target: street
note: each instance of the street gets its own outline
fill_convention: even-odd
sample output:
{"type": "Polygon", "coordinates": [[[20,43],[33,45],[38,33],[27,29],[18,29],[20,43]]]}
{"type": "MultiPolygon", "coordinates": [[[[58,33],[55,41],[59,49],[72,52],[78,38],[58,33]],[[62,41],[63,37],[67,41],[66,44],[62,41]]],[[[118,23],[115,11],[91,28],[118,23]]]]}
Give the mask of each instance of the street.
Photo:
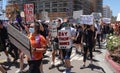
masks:
{"type": "MultiPolygon", "coordinates": [[[[72,68],[71,73],[115,73],[114,71],[111,67],[106,61],[105,58],[105,54],[107,50],[105,49],[96,49],[96,51],[92,53],[94,54],[93,61],[93,65],[89,65],[89,60],[87,60],[87,63],[85,68],[84,69],[80,69],[80,66],[81,68],[83,64],[83,60],[82,62],[83,58],[82,55],[76,54],[75,49],[76,48],[73,48],[71,56],[71,62],[72,68]]],[[[65,68],[63,64],[61,64],[61,59],[60,61],[58,57],[56,57],[55,64],[56,67],[55,67],[51,69],[48,68],[51,66],[51,60],[52,54],[51,56],[51,51],[47,51],[45,54],[45,56],[43,60],[43,67],[44,73],[63,73],[65,68]]],[[[15,73],[15,72],[19,67],[19,59],[18,62],[14,63],[10,62],[6,62],[6,57],[4,53],[2,53],[4,52],[0,53],[1,57],[0,55],[0,63],[2,63],[7,70],[8,73],[15,73]]],[[[24,72],[22,73],[28,73],[29,65],[28,67],[27,62],[25,58],[24,60],[24,72]]]]}

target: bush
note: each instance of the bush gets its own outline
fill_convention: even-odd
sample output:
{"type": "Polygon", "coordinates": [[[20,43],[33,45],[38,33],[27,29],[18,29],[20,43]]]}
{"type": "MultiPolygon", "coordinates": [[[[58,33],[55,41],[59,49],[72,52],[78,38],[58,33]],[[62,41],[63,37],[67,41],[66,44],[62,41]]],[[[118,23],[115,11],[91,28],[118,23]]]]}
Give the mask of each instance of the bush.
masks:
{"type": "Polygon", "coordinates": [[[113,51],[119,47],[120,45],[120,36],[113,35],[109,34],[111,35],[108,35],[107,40],[107,46],[106,46],[108,50],[113,51]]]}

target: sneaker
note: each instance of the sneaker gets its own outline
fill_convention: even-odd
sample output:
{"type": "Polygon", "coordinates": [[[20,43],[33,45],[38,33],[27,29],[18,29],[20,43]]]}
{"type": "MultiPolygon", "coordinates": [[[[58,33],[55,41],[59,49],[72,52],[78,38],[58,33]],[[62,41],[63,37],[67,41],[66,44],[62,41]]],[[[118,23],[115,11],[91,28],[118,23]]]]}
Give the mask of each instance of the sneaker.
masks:
{"type": "Polygon", "coordinates": [[[20,69],[19,69],[14,73],[22,73],[24,71],[20,69]]]}
{"type": "Polygon", "coordinates": [[[71,69],[67,69],[62,73],[71,73],[71,69]]]}
{"type": "Polygon", "coordinates": [[[10,62],[11,61],[10,58],[7,58],[7,62],[10,62]]]}
{"type": "Polygon", "coordinates": [[[55,65],[53,64],[48,68],[51,69],[55,68],[55,65]]]}
{"type": "Polygon", "coordinates": [[[85,66],[84,64],[81,68],[80,66],[80,69],[84,69],[85,67],[85,66]]]}

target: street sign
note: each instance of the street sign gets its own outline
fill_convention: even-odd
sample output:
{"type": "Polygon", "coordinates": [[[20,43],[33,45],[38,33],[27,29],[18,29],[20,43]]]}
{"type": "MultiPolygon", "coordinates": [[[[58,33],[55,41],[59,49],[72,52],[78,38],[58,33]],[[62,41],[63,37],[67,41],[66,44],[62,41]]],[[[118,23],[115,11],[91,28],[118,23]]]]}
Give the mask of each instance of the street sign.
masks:
{"type": "Polygon", "coordinates": [[[31,48],[29,38],[21,32],[14,28],[12,25],[8,24],[7,26],[8,34],[10,42],[23,52],[25,53],[23,54],[25,54],[30,58],[31,58],[30,51],[30,46],[31,48]]]}
{"type": "Polygon", "coordinates": [[[71,38],[70,40],[71,35],[69,30],[59,30],[58,33],[59,44],[59,48],[62,49],[70,49],[72,45],[71,42],[71,38]]]}

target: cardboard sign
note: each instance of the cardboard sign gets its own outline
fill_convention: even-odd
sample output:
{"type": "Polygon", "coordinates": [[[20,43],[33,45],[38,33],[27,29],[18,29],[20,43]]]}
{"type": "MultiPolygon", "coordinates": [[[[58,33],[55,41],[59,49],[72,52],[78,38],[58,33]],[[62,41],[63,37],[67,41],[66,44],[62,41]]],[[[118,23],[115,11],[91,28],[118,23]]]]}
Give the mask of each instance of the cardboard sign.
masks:
{"type": "Polygon", "coordinates": [[[57,24],[56,23],[52,23],[51,26],[51,35],[52,37],[56,37],[57,35],[57,24]]]}
{"type": "Polygon", "coordinates": [[[82,14],[83,16],[83,10],[78,10],[80,11],[73,11],[73,17],[74,19],[78,19],[82,14]]]}
{"type": "Polygon", "coordinates": [[[10,42],[23,52],[25,53],[23,54],[25,54],[30,58],[31,58],[30,51],[30,42],[28,37],[21,32],[16,29],[11,25],[9,25],[11,24],[7,25],[8,34],[10,42]]]}
{"type": "Polygon", "coordinates": [[[34,4],[24,4],[24,10],[26,23],[29,23],[34,22],[34,4]]]}
{"type": "Polygon", "coordinates": [[[91,15],[81,15],[80,18],[80,24],[87,24],[92,25],[93,23],[93,16],[91,15]]]}
{"type": "Polygon", "coordinates": [[[111,23],[111,19],[109,18],[102,18],[102,21],[107,24],[110,24],[111,23]]]}
{"type": "Polygon", "coordinates": [[[95,20],[100,20],[101,16],[102,18],[102,13],[94,12],[90,15],[94,15],[93,16],[95,20]]]}
{"type": "Polygon", "coordinates": [[[70,31],[68,30],[59,30],[58,33],[59,44],[59,48],[62,49],[70,49],[72,45],[70,37],[71,37],[70,31]]]}

